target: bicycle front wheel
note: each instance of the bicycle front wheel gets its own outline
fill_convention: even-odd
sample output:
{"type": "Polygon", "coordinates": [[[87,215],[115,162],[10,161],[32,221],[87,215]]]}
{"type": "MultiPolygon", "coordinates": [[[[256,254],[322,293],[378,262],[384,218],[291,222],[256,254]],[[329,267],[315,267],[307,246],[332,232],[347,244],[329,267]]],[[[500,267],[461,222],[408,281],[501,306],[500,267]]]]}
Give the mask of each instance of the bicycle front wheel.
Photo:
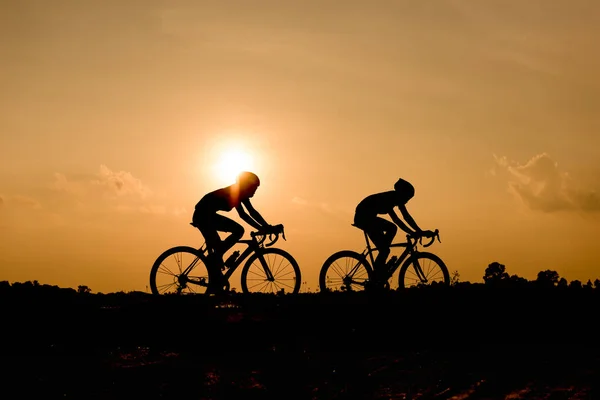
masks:
{"type": "Polygon", "coordinates": [[[450,281],[448,270],[444,262],[437,256],[431,253],[419,252],[410,257],[402,266],[399,275],[399,288],[406,288],[418,286],[426,286],[438,284],[449,285],[450,281]],[[416,271],[419,267],[420,271],[416,271]]]}
{"type": "Polygon", "coordinates": [[[241,285],[243,293],[290,293],[295,294],[299,292],[301,284],[301,273],[297,262],[292,255],[282,249],[274,248],[265,249],[253,254],[246,263],[241,273],[241,285]]]}
{"type": "Polygon", "coordinates": [[[208,270],[204,262],[204,257],[197,249],[187,246],[178,246],[167,250],[160,255],[154,263],[151,269],[150,278],[150,285],[152,293],[156,295],[163,294],[205,294],[208,287],[208,283],[209,279],[208,270]]]}
{"type": "Polygon", "coordinates": [[[325,261],[320,271],[319,284],[321,292],[336,291],[345,291],[347,292],[364,290],[372,274],[372,268],[363,256],[355,251],[344,250],[333,254],[325,261]]]}

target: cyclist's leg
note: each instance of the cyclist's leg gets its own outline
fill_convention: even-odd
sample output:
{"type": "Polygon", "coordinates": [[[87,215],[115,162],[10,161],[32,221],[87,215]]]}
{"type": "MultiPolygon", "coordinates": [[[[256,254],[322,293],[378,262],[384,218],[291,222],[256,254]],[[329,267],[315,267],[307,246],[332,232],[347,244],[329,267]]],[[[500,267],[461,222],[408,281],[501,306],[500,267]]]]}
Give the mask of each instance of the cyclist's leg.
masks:
{"type": "Polygon", "coordinates": [[[397,232],[397,227],[394,223],[379,217],[375,217],[368,221],[368,225],[363,228],[378,249],[379,249],[375,262],[374,269],[376,270],[382,267],[385,263],[390,252],[390,246],[397,232]]]}
{"type": "Polygon", "coordinates": [[[215,214],[212,219],[213,227],[218,231],[231,233],[225,239],[220,242],[220,248],[221,256],[224,254],[232,247],[242,238],[245,231],[243,226],[231,219],[219,214],[215,214]]]}
{"type": "Polygon", "coordinates": [[[193,222],[194,226],[198,228],[204,237],[208,251],[209,250],[207,267],[210,271],[210,276],[212,283],[218,283],[213,287],[222,287],[221,283],[225,281],[222,271],[223,262],[222,255],[220,250],[222,246],[220,237],[217,230],[217,225],[215,222],[215,215],[217,214],[195,212],[193,222]]]}
{"type": "Polygon", "coordinates": [[[227,284],[227,278],[223,275],[222,270],[224,263],[223,255],[241,239],[244,233],[244,227],[231,219],[219,214],[214,214],[211,219],[211,225],[215,232],[215,234],[219,239],[218,247],[214,254],[216,262],[215,263],[218,267],[213,275],[218,277],[219,282],[215,286],[221,289],[227,284]],[[217,232],[226,232],[230,233],[225,239],[221,240],[217,232]]]}

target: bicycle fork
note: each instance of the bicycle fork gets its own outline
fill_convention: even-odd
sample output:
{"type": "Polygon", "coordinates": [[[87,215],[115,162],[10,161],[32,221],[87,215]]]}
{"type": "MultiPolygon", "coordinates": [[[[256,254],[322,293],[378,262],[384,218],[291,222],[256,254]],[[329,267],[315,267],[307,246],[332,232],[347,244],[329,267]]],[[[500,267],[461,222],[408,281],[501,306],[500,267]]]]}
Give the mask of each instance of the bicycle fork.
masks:
{"type": "Polygon", "coordinates": [[[418,261],[418,259],[415,255],[417,254],[413,252],[412,258],[413,256],[413,260],[412,263],[415,270],[417,276],[421,281],[423,283],[427,283],[427,278],[424,273],[418,261]]]}
{"type": "Polygon", "coordinates": [[[264,254],[260,253],[259,252],[258,257],[258,258],[263,269],[266,277],[266,280],[270,282],[274,282],[275,280],[274,276],[265,259],[264,254]]]}

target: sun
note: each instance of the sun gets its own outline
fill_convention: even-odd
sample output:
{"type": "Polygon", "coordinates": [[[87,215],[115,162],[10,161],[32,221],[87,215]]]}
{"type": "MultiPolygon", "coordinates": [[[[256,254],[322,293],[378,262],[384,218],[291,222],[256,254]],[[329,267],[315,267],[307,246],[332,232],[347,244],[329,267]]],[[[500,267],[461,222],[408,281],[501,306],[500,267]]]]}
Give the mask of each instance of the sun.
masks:
{"type": "Polygon", "coordinates": [[[217,161],[214,167],[215,171],[215,178],[224,184],[231,184],[235,182],[238,174],[242,171],[252,171],[254,167],[253,157],[248,153],[239,149],[230,148],[223,151],[217,161]]]}

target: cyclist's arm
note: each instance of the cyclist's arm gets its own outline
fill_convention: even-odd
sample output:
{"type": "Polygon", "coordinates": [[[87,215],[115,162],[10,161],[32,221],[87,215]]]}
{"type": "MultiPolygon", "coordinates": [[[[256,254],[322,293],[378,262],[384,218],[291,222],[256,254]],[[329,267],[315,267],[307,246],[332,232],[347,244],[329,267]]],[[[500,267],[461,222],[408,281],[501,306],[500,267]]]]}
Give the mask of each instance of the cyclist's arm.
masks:
{"type": "Polygon", "coordinates": [[[421,233],[422,229],[418,226],[408,211],[405,205],[404,206],[403,204],[398,206],[400,210],[405,221],[414,229],[416,233],[421,233]]]}
{"type": "Polygon", "coordinates": [[[249,199],[245,200],[236,208],[241,218],[245,220],[245,221],[256,229],[260,230],[262,228],[268,227],[269,225],[256,209],[254,208],[249,199]],[[245,209],[244,211],[243,205],[248,210],[247,214],[245,209]]]}
{"type": "Polygon", "coordinates": [[[399,226],[402,230],[408,234],[414,234],[414,233],[397,215],[392,209],[389,213],[389,215],[395,224],[399,226]]]}
{"type": "Polygon", "coordinates": [[[248,224],[259,231],[261,228],[260,224],[252,218],[248,214],[244,209],[244,208],[241,204],[235,207],[235,208],[242,220],[243,220],[248,224]]]}

